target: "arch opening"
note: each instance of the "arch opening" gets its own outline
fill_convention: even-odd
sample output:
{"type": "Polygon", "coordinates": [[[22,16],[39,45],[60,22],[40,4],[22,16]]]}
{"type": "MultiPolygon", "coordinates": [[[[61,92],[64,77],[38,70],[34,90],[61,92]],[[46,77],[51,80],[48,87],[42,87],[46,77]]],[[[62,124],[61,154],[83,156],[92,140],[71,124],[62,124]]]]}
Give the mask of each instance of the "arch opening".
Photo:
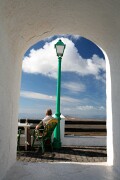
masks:
{"type": "MultiPolygon", "coordinates": [[[[98,55],[102,57],[89,56],[93,52],[88,52],[88,54],[83,53],[83,54],[80,59],[77,52],[74,52],[73,54],[69,51],[67,51],[66,56],[71,53],[72,57],[71,60],[69,55],[69,66],[65,64],[63,59],[62,65],[63,71],[63,79],[68,76],[68,82],[70,83],[63,83],[62,86],[63,88],[61,92],[62,97],[60,98],[65,102],[72,103],[72,107],[74,101],[76,106],[77,102],[78,104],[77,98],[78,100],[77,96],[73,97],[73,94],[82,93],[86,90],[86,87],[80,80],[78,84],[73,80],[74,82],[70,81],[71,79],[68,73],[69,73],[77,79],[80,75],[83,83],[85,81],[84,76],[86,76],[91,75],[95,82],[95,78],[103,83],[108,83],[109,81],[109,83],[106,90],[106,85],[104,91],[104,93],[105,91],[109,100],[110,95],[108,95],[108,90],[107,90],[110,85],[110,79],[109,62],[107,56],[103,50],[102,49],[101,54],[98,55]],[[74,66],[72,69],[71,62],[73,57],[77,59],[77,58],[82,62],[83,59],[88,59],[88,61],[86,64],[86,67],[83,63],[84,71],[80,70],[79,72],[78,68],[80,67],[74,66]],[[106,66],[105,68],[103,64],[96,63],[96,61],[98,58],[100,63],[100,58],[105,60],[102,63],[106,60],[106,66]],[[105,75],[103,75],[105,69],[106,69],[107,77],[107,82],[105,79],[105,75]],[[68,96],[68,91],[71,91],[71,89],[75,92],[73,93],[72,91],[71,96],[68,96]],[[101,73],[102,74],[100,77],[98,72],[100,71],[100,64],[102,68],[101,73]],[[96,68],[90,67],[90,66],[94,65],[95,62],[96,68]],[[65,73],[67,68],[68,68],[70,72],[65,73]],[[63,92],[65,88],[66,92],[63,92]],[[76,69],[74,71],[73,68],[74,68],[76,69]],[[105,59],[104,58],[105,55],[105,59]]],[[[48,76],[48,79],[55,85],[52,87],[55,87],[56,81],[56,67],[47,62],[49,65],[49,69],[45,68],[43,61],[41,60],[43,66],[42,67],[38,66],[37,61],[35,66],[31,66],[32,68],[27,64],[28,60],[29,59],[33,59],[31,58],[34,53],[35,57],[39,57],[38,48],[38,43],[34,45],[35,50],[30,50],[34,48],[33,47],[33,45],[26,53],[24,59],[24,66],[23,64],[24,73],[30,73],[32,78],[33,82],[35,82],[33,77],[32,76],[32,72],[36,76],[40,76],[40,72],[42,74],[41,85],[44,80],[44,82],[47,90],[49,89],[55,93],[47,95],[47,91],[45,94],[44,90],[36,92],[37,91],[26,90],[22,89],[21,95],[23,98],[32,99],[38,99],[38,100],[42,99],[42,102],[47,100],[52,103],[52,108],[55,113],[55,100],[56,88],[52,89],[50,83],[49,84],[49,88],[47,87],[48,83],[46,82],[45,81],[46,76],[48,76]],[[28,58],[27,53],[31,53],[28,58]]],[[[102,117],[106,118],[106,94],[104,97],[104,106],[99,106],[95,107],[95,106],[90,104],[90,102],[87,104],[82,104],[78,105],[78,110],[81,112],[87,110],[90,112],[94,109],[94,113],[99,111],[102,110],[103,114],[102,113],[102,117]]],[[[42,56],[43,60],[45,58],[44,53],[47,48],[48,51],[46,51],[48,53],[47,58],[49,59],[51,55],[53,60],[55,55],[52,56],[53,51],[50,48],[50,42],[53,46],[52,42],[56,39],[56,36],[52,36],[54,37],[47,38],[46,42],[47,42],[45,45],[45,40],[41,42],[41,47],[43,51],[39,52],[44,56],[42,56]],[[43,45],[45,46],[43,49],[43,45]]],[[[76,41],[82,37],[78,36],[66,35],[68,39],[75,42],[76,41]]],[[[33,117],[37,118],[40,117],[39,114],[39,109],[40,105],[37,101],[38,105],[38,108],[36,112],[36,117],[34,113],[33,117]]],[[[61,102],[61,111],[63,115],[67,115],[63,112],[71,108],[66,107],[64,109],[61,102]]],[[[68,40],[69,47],[74,49],[74,46],[76,49],[76,47],[69,43],[69,41],[68,40]]],[[[44,107],[43,113],[46,109],[47,109],[49,103],[45,103],[48,105],[44,107]]],[[[56,59],[52,62],[57,65],[57,56],[56,59]]],[[[61,38],[66,38],[64,34],[64,36],[59,35],[58,37],[61,38]]],[[[107,107],[107,120],[108,118],[108,106],[107,107]]],[[[90,78],[86,81],[90,82],[90,78]]],[[[113,160],[109,160],[109,165],[111,161],[113,160]]],[[[107,101],[107,105],[111,102],[108,103],[108,99],[107,101]]],[[[86,116],[89,113],[85,113],[86,116]]],[[[107,124],[107,130],[108,128],[108,122],[107,124]]],[[[44,116],[43,114],[41,118],[44,116]]],[[[110,115],[109,113],[109,117],[110,119],[110,115]]],[[[112,149],[112,145],[111,143],[111,147],[112,149]]],[[[74,107],[73,112],[75,109],[74,107]]],[[[78,117],[80,114],[77,115],[78,117]]],[[[83,116],[82,118],[84,118],[84,115],[83,116]]],[[[92,99],[91,102],[93,102],[92,99]]],[[[96,114],[95,113],[94,118],[96,114]]],[[[92,115],[91,118],[93,118],[92,115]]],[[[99,53],[101,52],[96,52],[99,53]]],[[[30,111],[31,113],[31,108],[30,111]]],[[[69,114],[72,115],[74,114],[69,114]]],[[[32,117],[27,117],[30,118],[32,117]]],[[[109,145],[108,141],[107,142],[109,145]]]]}

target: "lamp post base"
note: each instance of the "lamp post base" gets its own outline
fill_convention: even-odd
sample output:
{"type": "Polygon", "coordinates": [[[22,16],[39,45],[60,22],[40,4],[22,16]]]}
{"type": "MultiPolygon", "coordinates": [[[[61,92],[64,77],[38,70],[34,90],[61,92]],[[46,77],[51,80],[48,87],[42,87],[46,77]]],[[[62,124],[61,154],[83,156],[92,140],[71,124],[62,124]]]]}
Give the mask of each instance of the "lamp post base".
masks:
{"type": "Polygon", "coordinates": [[[61,144],[60,131],[60,120],[61,118],[60,117],[61,113],[57,113],[56,112],[55,117],[58,121],[57,125],[54,131],[54,136],[53,143],[53,147],[58,149],[61,148],[61,144]]]}
{"type": "Polygon", "coordinates": [[[61,142],[55,139],[53,141],[53,147],[57,149],[61,148],[61,142]]]}

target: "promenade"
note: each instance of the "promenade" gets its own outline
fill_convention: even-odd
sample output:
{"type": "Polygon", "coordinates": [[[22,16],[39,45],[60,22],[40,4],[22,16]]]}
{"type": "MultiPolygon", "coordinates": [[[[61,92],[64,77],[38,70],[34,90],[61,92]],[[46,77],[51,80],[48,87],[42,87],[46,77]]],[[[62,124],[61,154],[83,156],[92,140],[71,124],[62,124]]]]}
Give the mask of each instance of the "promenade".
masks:
{"type": "Polygon", "coordinates": [[[39,152],[37,148],[32,151],[26,151],[22,150],[18,152],[17,153],[17,161],[24,162],[30,162],[34,163],[39,162],[86,162],[84,163],[91,162],[106,162],[107,160],[107,158],[106,147],[86,147],[80,146],[78,147],[63,147],[58,150],[53,150],[53,152],[51,152],[48,148],[43,155],[40,150],[39,152]]]}
{"type": "MultiPolygon", "coordinates": [[[[33,150],[27,151],[29,150],[25,151],[22,146],[21,149],[21,150],[17,152],[17,161],[24,162],[34,162],[32,163],[39,162],[86,162],[106,162],[107,160],[107,156],[106,147],[104,146],[92,146],[94,147],[86,146],[64,146],[59,149],[54,149],[52,153],[50,150],[51,149],[46,149],[44,154],[41,153],[37,148],[33,150]]],[[[84,119],[67,117],[65,119],[65,130],[64,135],[69,135],[73,134],[75,138],[76,134],[78,136],[84,137],[82,136],[91,136],[89,137],[96,136],[106,136],[106,121],[100,120],[88,119],[84,119]]],[[[28,120],[29,123],[36,123],[33,127],[34,129],[38,122],[32,120],[28,120]]],[[[32,133],[32,126],[31,128],[31,135],[32,133]]]]}

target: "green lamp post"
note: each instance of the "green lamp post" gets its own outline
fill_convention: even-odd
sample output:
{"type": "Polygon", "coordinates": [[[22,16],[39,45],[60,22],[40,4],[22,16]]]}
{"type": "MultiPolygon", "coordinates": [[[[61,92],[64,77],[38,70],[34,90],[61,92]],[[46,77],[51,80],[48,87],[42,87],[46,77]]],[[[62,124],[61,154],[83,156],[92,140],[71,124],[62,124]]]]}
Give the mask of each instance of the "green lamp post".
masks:
{"type": "Polygon", "coordinates": [[[57,126],[54,131],[54,137],[53,146],[56,148],[60,148],[61,146],[60,130],[60,119],[61,121],[60,114],[61,116],[60,109],[60,98],[61,82],[61,64],[62,56],[63,56],[66,45],[60,40],[55,44],[56,52],[56,53],[58,57],[58,74],[57,85],[57,89],[56,104],[56,109],[55,118],[58,119],[58,123],[57,126]]]}

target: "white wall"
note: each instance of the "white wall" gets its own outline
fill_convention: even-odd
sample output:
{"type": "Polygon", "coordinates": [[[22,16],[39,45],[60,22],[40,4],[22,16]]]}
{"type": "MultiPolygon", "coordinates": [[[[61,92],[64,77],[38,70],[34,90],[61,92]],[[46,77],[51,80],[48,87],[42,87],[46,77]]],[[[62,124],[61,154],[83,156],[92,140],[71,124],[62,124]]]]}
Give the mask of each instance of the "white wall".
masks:
{"type": "Polygon", "coordinates": [[[62,146],[106,146],[106,136],[74,136],[70,135],[72,136],[68,135],[64,136],[65,122],[65,120],[63,119],[61,119],[60,123],[61,139],[62,146]]]}
{"type": "Polygon", "coordinates": [[[115,167],[120,169],[120,133],[119,129],[120,125],[120,80],[119,76],[120,72],[120,6],[120,0],[95,0],[69,0],[69,2],[65,0],[45,0],[47,1],[39,0],[20,0],[22,1],[16,0],[12,1],[6,0],[0,0],[0,74],[0,172],[1,178],[6,172],[8,168],[12,165],[15,160],[16,141],[17,125],[18,99],[20,83],[21,59],[26,49],[36,42],[55,34],[78,34],[91,40],[100,46],[107,53],[110,64],[111,80],[111,90],[112,96],[109,92],[109,88],[107,88],[107,110],[111,115],[108,114],[107,124],[111,124],[108,129],[107,145],[110,149],[108,152],[108,157],[111,157],[111,151],[113,154],[110,163],[113,163],[115,167]],[[109,102],[112,102],[112,108],[109,103],[109,102]]]}
{"type": "Polygon", "coordinates": [[[75,137],[70,136],[66,136],[63,138],[62,145],[65,146],[106,146],[106,137],[104,136],[73,136],[75,137]]]}
{"type": "Polygon", "coordinates": [[[10,44],[9,39],[5,30],[4,25],[5,24],[0,23],[0,180],[2,177],[13,163],[16,161],[16,142],[17,124],[18,108],[19,88],[19,82],[20,80],[18,72],[18,66],[20,66],[13,55],[12,52],[10,44]]]}

